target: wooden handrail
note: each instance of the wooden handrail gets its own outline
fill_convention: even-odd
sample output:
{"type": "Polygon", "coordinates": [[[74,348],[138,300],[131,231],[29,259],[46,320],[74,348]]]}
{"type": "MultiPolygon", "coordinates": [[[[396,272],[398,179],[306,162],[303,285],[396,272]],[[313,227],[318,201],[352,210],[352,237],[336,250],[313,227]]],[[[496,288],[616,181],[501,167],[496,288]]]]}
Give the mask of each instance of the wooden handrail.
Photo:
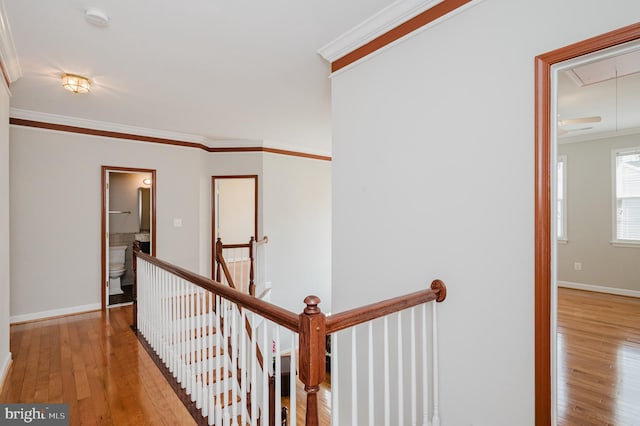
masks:
{"type": "Polygon", "coordinates": [[[380,317],[425,303],[432,301],[442,302],[446,297],[446,285],[440,280],[434,280],[429,289],[418,291],[413,293],[364,306],[346,311],[327,317],[326,322],[326,333],[330,334],[380,317]]]}
{"type": "MultiPolygon", "coordinates": [[[[444,283],[440,280],[434,280],[428,289],[353,309],[326,317],[319,307],[320,299],[315,296],[308,296],[304,301],[306,306],[303,312],[297,315],[290,311],[234,289],[215,281],[159,259],[134,248],[134,270],[137,270],[137,258],[142,259],[195,285],[219,295],[236,304],[241,308],[246,308],[264,318],[299,334],[299,359],[298,368],[300,380],[304,383],[307,396],[306,425],[318,426],[318,414],[317,395],[319,387],[326,375],[325,354],[326,335],[381,317],[432,301],[441,302],[445,300],[447,291],[444,283]]],[[[137,317],[136,310],[137,306],[134,285],[134,329],[137,317]]],[[[247,333],[251,333],[251,329],[246,322],[247,333]]],[[[226,269],[224,263],[221,268],[226,269]]],[[[134,277],[134,284],[138,281],[134,277]]]]}
{"type": "Polygon", "coordinates": [[[277,306],[231,288],[213,280],[161,260],[155,257],[142,252],[133,252],[135,256],[159,267],[204,289],[220,295],[231,301],[256,313],[267,319],[272,321],[295,332],[298,332],[298,315],[286,309],[277,306]]]}
{"type": "MultiPolygon", "coordinates": [[[[251,241],[250,243],[234,244],[222,244],[222,246],[224,249],[243,248],[250,248],[252,245],[251,241]]],[[[220,241],[220,237],[218,240],[220,241]]],[[[252,239],[254,238],[252,237],[251,237],[252,239]]]]}

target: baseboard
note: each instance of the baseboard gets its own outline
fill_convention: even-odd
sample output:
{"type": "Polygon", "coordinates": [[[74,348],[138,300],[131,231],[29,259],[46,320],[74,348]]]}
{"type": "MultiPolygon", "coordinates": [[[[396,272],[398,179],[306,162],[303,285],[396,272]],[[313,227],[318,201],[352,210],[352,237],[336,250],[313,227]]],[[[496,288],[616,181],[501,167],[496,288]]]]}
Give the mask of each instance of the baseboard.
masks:
{"type": "Polygon", "coordinates": [[[12,362],[12,356],[11,352],[8,352],[7,356],[2,365],[0,369],[0,393],[3,389],[5,384],[5,382],[8,376],[8,372],[12,362]]]}
{"type": "Polygon", "coordinates": [[[99,302],[94,304],[90,304],[70,307],[51,310],[19,315],[10,316],[10,323],[13,324],[23,322],[45,319],[55,317],[68,315],[93,311],[101,309],[101,305],[99,302]]]}
{"type": "Polygon", "coordinates": [[[640,298],[640,291],[634,290],[614,288],[610,287],[579,283],[563,281],[558,281],[557,283],[558,287],[568,288],[588,291],[618,295],[630,297],[640,298]]]}

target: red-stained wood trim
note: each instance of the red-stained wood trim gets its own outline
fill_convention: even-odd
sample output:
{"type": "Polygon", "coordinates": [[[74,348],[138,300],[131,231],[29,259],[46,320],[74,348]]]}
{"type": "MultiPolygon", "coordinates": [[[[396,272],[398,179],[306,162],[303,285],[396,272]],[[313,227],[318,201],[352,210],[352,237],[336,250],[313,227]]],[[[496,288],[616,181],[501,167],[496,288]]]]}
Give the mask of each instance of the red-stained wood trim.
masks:
{"type": "Polygon", "coordinates": [[[429,289],[419,291],[402,296],[367,305],[346,311],[327,317],[326,324],[326,333],[331,334],[344,329],[409,308],[425,303],[433,301],[442,302],[446,296],[446,285],[440,280],[434,280],[429,289]]]}
{"type": "Polygon", "coordinates": [[[340,58],[331,63],[331,71],[335,72],[390,44],[412,32],[440,18],[472,1],[470,0],[444,0],[444,1],[410,19],[340,58]]]}
{"type": "Polygon", "coordinates": [[[208,152],[215,153],[254,152],[264,152],[297,157],[327,161],[331,161],[333,157],[294,151],[265,147],[210,147],[200,143],[182,141],[178,140],[111,131],[102,130],[30,120],[11,117],[10,124],[15,125],[58,131],[121,139],[177,146],[200,149],[208,152]]]}
{"type": "MultiPolygon", "coordinates": [[[[258,237],[258,209],[259,179],[258,175],[228,175],[226,176],[212,176],[211,185],[211,218],[212,240],[212,278],[216,277],[215,273],[216,263],[216,244],[218,236],[216,234],[215,199],[216,201],[215,193],[216,179],[254,179],[254,236],[257,241],[258,237]]],[[[244,244],[223,244],[223,248],[232,248],[232,246],[245,247],[247,246],[244,244]]]]}
{"type": "Polygon", "coordinates": [[[193,284],[219,295],[236,304],[253,312],[257,313],[263,317],[295,332],[299,331],[299,320],[298,315],[288,310],[264,301],[245,293],[243,293],[205,277],[194,273],[178,266],[165,262],[153,256],[140,252],[134,252],[137,257],[157,266],[162,269],[188,281],[193,284]]]}
{"type": "Polygon", "coordinates": [[[10,124],[44,129],[97,136],[146,142],[203,149],[205,152],[209,148],[203,144],[156,137],[111,131],[102,130],[66,125],[16,118],[10,117],[10,124]]]}
{"type": "Polygon", "coordinates": [[[151,245],[150,250],[152,255],[156,257],[156,243],[157,239],[156,228],[157,224],[156,203],[156,192],[157,187],[156,182],[156,169],[133,168],[116,166],[103,166],[101,168],[101,286],[101,302],[102,310],[105,310],[108,304],[106,298],[106,284],[105,279],[107,271],[106,258],[106,215],[108,214],[106,210],[106,181],[107,173],[114,171],[118,171],[136,173],[150,173],[152,181],[151,186],[152,207],[151,216],[151,228],[150,232],[151,238],[151,245]]]}
{"type": "Polygon", "coordinates": [[[551,392],[552,387],[551,378],[551,245],[552,240],[551,229],[551,176],[550,172],[551,140],[551,67],[555,64],[631,41],[640,39],[640,23],[638,23],[579,42],[538,56],[535,60],[535,425],[546,426],[551,424],[551,413],[552,409],[551,392]]]}

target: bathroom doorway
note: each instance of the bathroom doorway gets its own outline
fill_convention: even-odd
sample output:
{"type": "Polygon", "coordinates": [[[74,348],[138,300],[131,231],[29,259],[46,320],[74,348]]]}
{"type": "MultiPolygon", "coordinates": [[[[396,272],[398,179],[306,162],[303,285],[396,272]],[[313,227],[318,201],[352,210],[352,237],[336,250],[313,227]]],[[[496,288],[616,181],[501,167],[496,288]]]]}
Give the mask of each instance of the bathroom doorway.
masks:
{"type": "Polygon", "coordinates": [[[156,171],[152,169],[129,168],[113,166],[102,166],[102,211],[101,232],[102,236],[101,261],[101,279],[102,308],[130,304],[133,300],[133,243],[138,241],[143,251],[155,256],[156,226],[156,171]]]}

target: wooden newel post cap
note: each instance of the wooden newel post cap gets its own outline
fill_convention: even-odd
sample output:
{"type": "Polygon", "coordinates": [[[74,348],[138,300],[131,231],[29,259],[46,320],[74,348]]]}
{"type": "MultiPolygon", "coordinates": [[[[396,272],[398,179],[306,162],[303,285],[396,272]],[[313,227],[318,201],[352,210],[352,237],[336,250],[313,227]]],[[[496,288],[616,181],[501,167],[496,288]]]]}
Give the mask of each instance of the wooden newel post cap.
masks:
{"type": "Polygon", "coordinates": [[[437,294],[436,302],[441,302],[445,300],[446,299],[447,291],[446,286],[442,280],[436,279],[431,284],[431,289],[438,293],[437,294]]]}
{"type": "Polygon", "coordinates": [[[307,296],[304,300],[304,303],[307,305],[304,310],[305,315],[306,314],[317,314],[321,312],[320,307],[319,309],[318,305],[321,301],[319,297],[313,295],[309,295],[311,296],[307,296]]]}

